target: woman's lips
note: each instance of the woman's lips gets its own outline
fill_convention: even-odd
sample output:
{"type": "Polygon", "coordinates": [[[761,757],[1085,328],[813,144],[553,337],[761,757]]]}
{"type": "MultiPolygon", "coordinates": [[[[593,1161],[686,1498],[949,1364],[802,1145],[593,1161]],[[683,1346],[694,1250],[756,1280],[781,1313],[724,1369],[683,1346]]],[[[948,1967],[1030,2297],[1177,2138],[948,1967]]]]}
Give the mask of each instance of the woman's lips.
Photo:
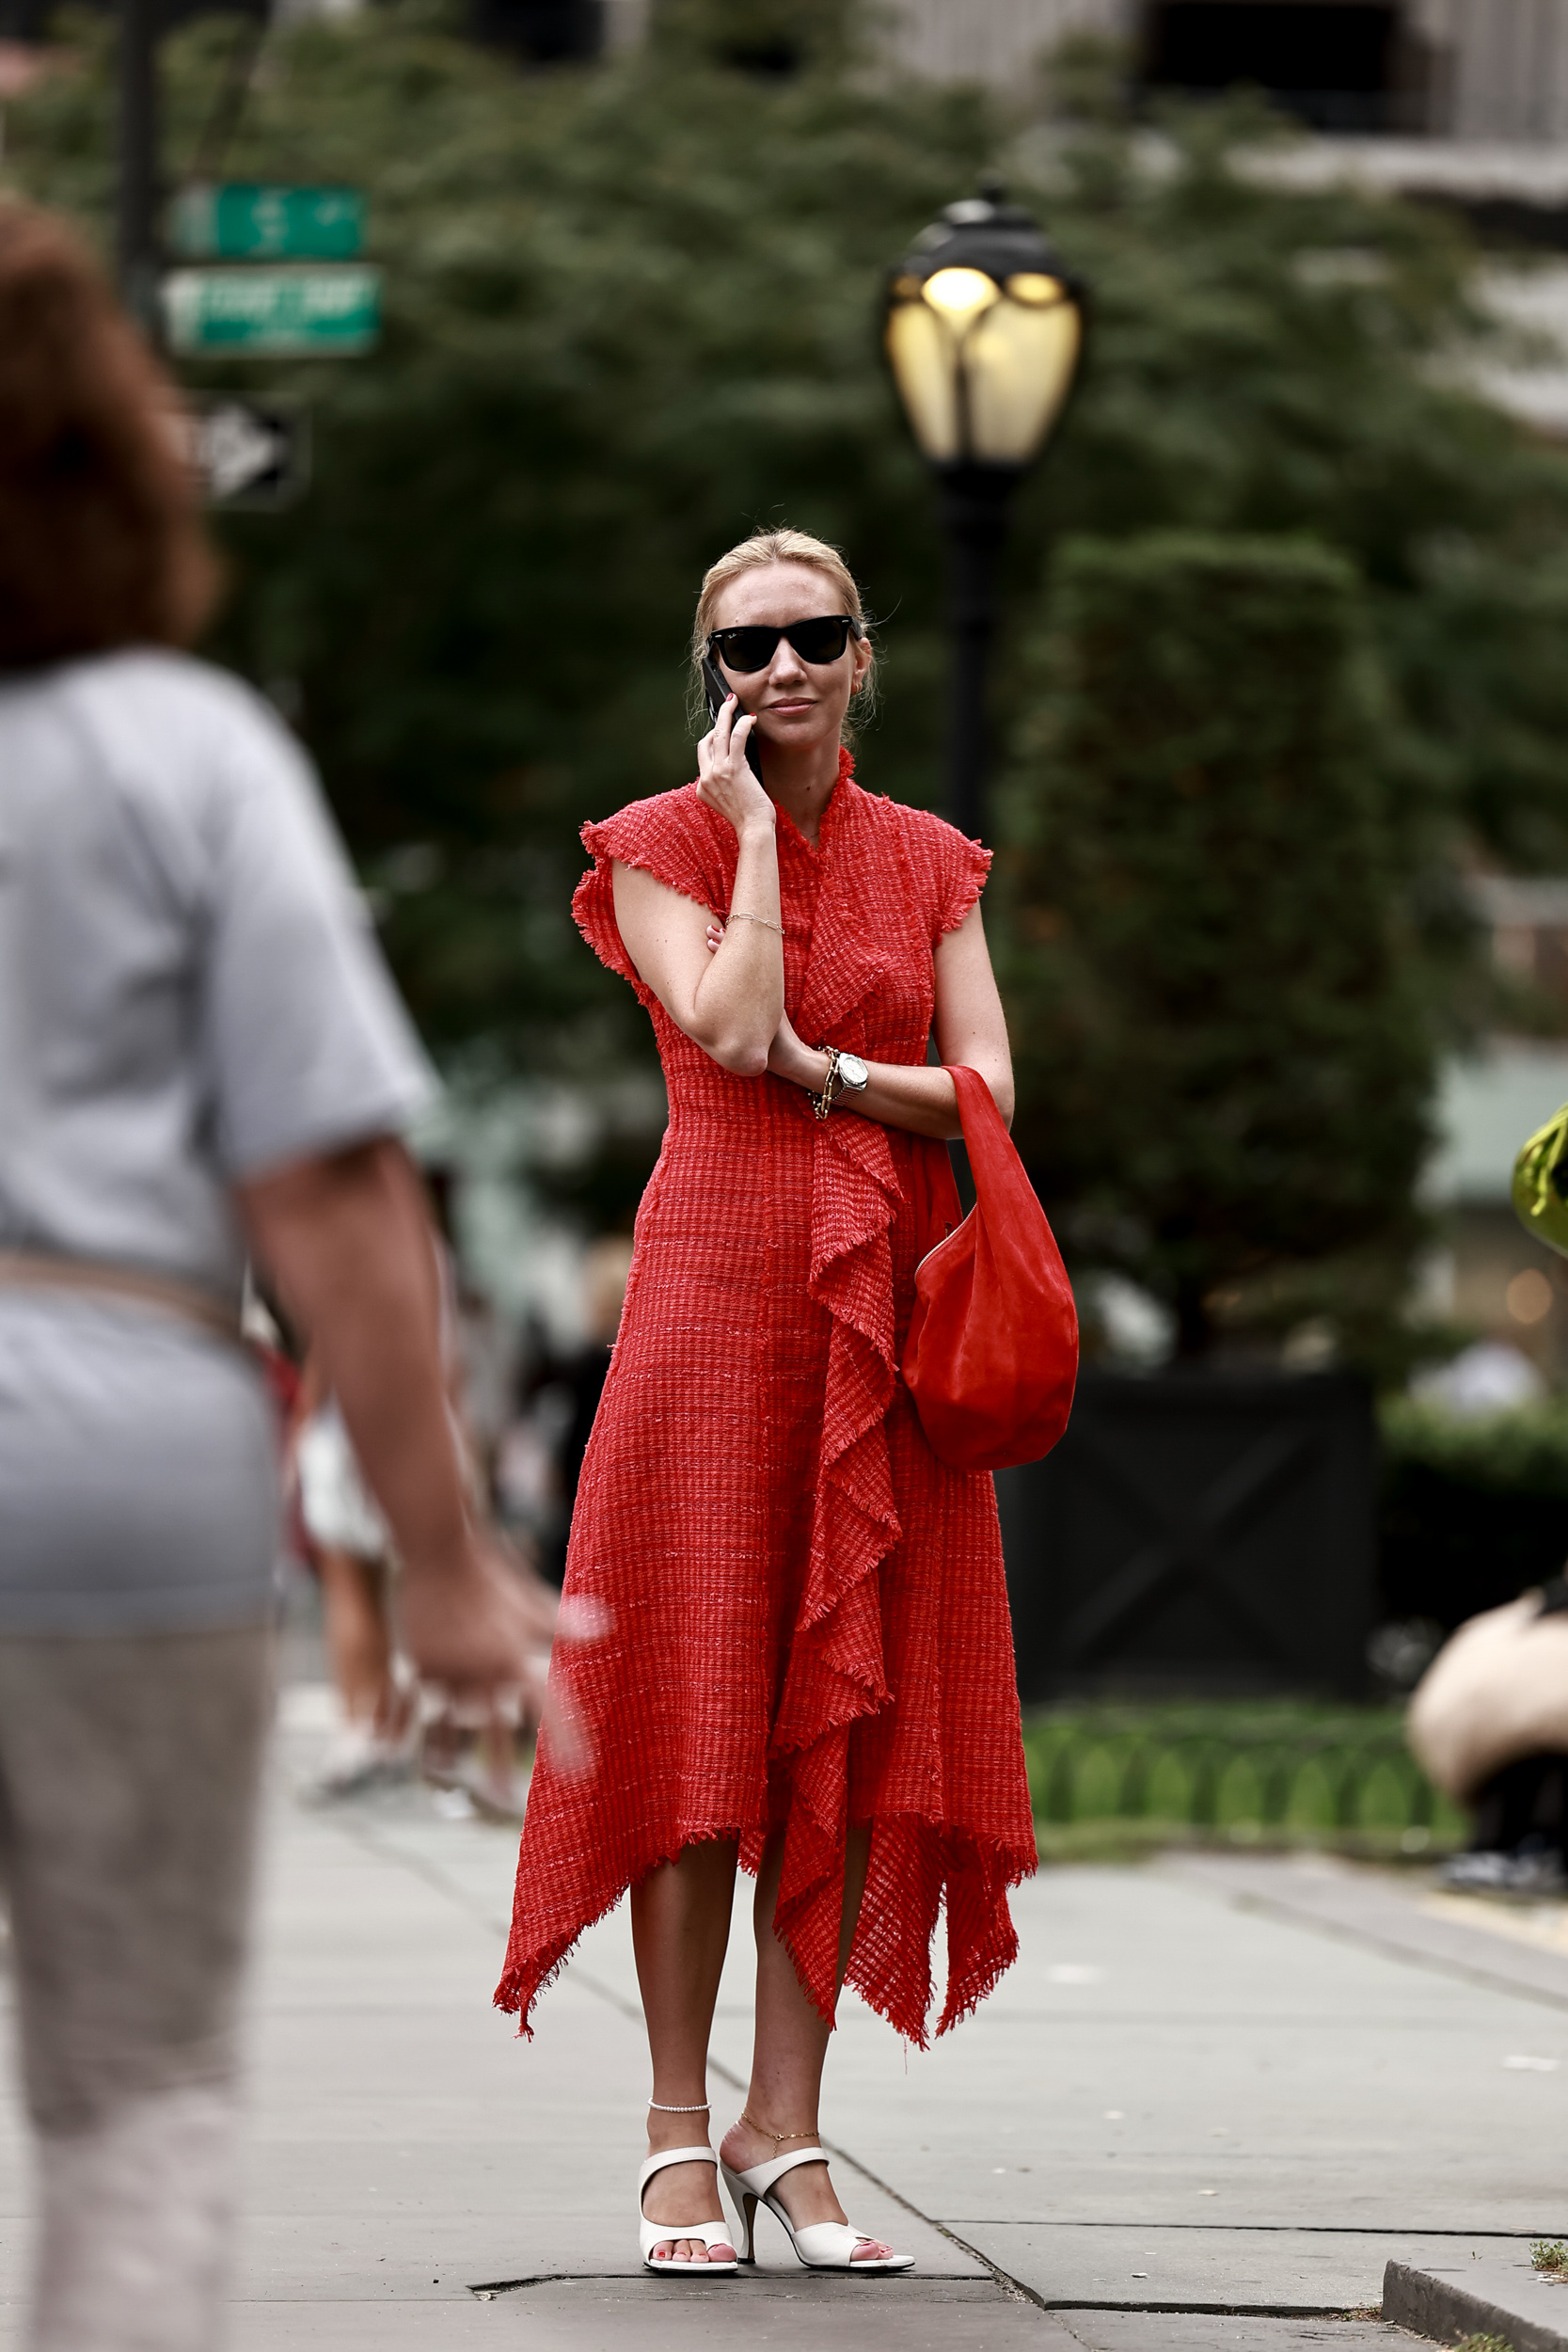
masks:
{"type": "Polygon", "coordinates": [[[787,700],[782,700],[763,707],[766,710],[778,711],[790,711],[810,709],[816,706],[810,698],[798,698],[787,700]]]}

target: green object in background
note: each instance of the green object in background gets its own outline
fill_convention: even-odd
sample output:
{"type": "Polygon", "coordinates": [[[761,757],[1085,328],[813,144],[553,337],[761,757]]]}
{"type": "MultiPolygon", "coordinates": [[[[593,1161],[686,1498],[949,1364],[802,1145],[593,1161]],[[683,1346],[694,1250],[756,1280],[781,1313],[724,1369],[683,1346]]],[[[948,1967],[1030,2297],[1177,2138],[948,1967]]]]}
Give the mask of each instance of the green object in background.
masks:
{"type": "Polygon", "coordinates": [[[1247,1327],[1250,1345],[1322,1318],[1330,1345],[1361,1363],[1399,1352],[1411,1261],[1425,1234],[1414,1193],[1427,1147],[1433,1052],[1428,985],[1413,941],[1399,953],[1397,911],[1414,883],[1414,840],[1391,816],[1386,705],[1370,686],[1370,616],[1358,577],[1340,553],[1299,536],[1157,531],[1119,538],[1066,536],[1053,553],[1051,606],[1020,668],[1026,698],[1004,815],[1011,939],[998,967],[1017,1049],[1019,1151],[1052,1206],[1093,1207],[1095,1254],[1175,1311],[1179,1355],[1196,1359],[1247,1327]]]}
{"type": "MultiPolygon", "coordinates": [[[[409,270],[409,299],[370,367],[316,368],[316,423],[333,469],[331,530],[260,530],[235,516],[234,586],[214,647],[247,676],[296,678],[341,820],[367,862],[394,843],[442,846],[445,875],[432,886],[388,885],[388,942],[427,1034],[446,1049],[495,1048],[499,1067],[554,1073],[565,1025],[581,1024],[597,1066],[643,1078],[648,1024],[637,998],[581,948],[564,911],[582,862],[577,826],[626,800],[628,742],[652,792],[692,772],[670,629],[693,580],[756,513],[805,518],[867,560],[875,594],[906,597],[887,639],[895,677],[860,770],[867,786],[924,807],[936,799],[945,655],[929,493],[886,384],[865,310],[890,254],[996,156],[1013,96],[844,69],[865,12],[807,0],[789,24],[798,73],[736,71],[754,14],[733,0],[675,0],[654,10],[634,66],[532,72],[467,40],[441,10],[388,7],[311,21],[247,96],[234,180],[340,180],[364,189],[378,241],[409,270]],[[692,267],[694,219],[723,221],[692,267]]],[[[1398,742],[1393,819],[1428,841],[1470,837],[1499,868],[1568,871],[1567,453],[1458,389],[1427,362],[1467,331],[1473,254],[1446,212],[1357,192],[1263,188],[1227,161],[1251,135],[1198,105],[1171,123],[1167,168],[1152,179],[1116,66],[1086,56],[1053,71],[1053,100],[1094,131],[1053,148],[1049,186],[1019,183],[1097,285],[1091,363],[1058,457],[1021,489],[1020,545],[1183,524],[1339,545],[1361,578],[1398,742]],[[1349,247],[1365,283],[1321,264],[1349,247]]],[[[73,72],[47,74],[6,107],[6,183],[79,215],[108,194],[112,58],[89,9],[58,20],[73,72]]],[[[203,14],[170,29],[160,52],[169,106],[187,149],[214,111],[219,25],[203,14]]],[[[1302,1316],[1365,1319],[1359,1256],[1326,1307],[1317,1273],[1302,1316]]],[[[1040,565],[1020,563],[1008,621],[1021,645],[1035,630],[1040,565]]],[[[1445,903],[1422,884],[1399,900],[1388,928],[1402,955],[1425,909],[1445,903]]],[[[1008,661],[990,714],[998,746],[1011,739],[1021,687],[1008,661]]],[[[1379,1294],[1402,1347],[1407,1282],[1379,1256],[1379,1294]]],[[[1181,913],[1196,956],[1215,937],[1202,894],[1181,913]]],[[[1309,1117],[1317,1044],[1301,1063],[1278,1053],[1309,1117]]],[[[1423,1015],[1451,1001],[1449,962],[1420,990],[1423,1015]]],[[[1070,1113],[1099,1122],[1109,1089],[1096,1088],[1070,1113]]]]}
{"type": "Polygon", "coordinates": [[[1259,1846],[1317,1845],[1353,1852],[1409,1857],[1444,1851],[1464,1839],[1465,1819],[1427,1780],[1404,1742],[1402,1709],[1392,1707],[1354,1708],[1288,1700],[1067,1703],[1023,1716],[1023,1738],[1041,1855],[1061,1860],[1132,1852],[1182,1840],[1259,1846]]]}
{"type": "Polygon", "coordinates": [[[1564,1255],[1568,1255],[1568,1105],[1564,1105],[1526,1143],[1515,1161],[1512,1198],[1516,1214],[1529,1235],[1564,1255]]]}
{"type": "Polygon", "coordinates": [[[353,260],[363,250],[366,203],[358,189],[342,185],[295,186],[248,183],[198,183],[180,190],[170,212],[170,243],[175,252],[191,259],[263,260],[353,260]]]}
{"type": "Polygon", "coordinates": [[[182,357],[218,352],[256,358],[355,356],[372,350],[379,340],[381,272],[372,266],[183,269],[166,276],[160,294],[169,348],[182,357]]]}

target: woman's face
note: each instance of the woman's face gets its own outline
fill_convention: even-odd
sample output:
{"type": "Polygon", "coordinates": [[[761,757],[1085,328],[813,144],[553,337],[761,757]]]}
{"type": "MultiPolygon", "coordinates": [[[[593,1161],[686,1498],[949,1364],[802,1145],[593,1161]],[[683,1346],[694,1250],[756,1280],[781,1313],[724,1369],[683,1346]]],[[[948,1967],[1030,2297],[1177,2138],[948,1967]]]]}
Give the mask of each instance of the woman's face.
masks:
{"type": "MultiPolygon", "coordinates": [[[[769,742],[793,751],[812,750],[828,741],[837,743],[850,696],[863,678],[873,658],[867,642],[850,635],[843,654],[831,664],[807,664],[782,637],[767,670],[736,675],[719,664],[744,709],[757,713],[757,731],[769,742]]],[[[759,625],[786,627],[798,621],[840,613],[845,609],[829,579],[811,565],[786,561],[739,574],[726,585],[720,597],[713,625],[715,629],[759,625]]]]}

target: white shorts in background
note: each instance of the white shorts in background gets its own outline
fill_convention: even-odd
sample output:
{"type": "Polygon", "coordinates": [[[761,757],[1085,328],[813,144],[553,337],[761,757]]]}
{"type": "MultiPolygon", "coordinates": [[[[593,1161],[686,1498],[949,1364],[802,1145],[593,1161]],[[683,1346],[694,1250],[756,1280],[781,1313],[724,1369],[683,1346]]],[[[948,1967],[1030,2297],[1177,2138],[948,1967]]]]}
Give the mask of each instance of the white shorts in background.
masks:
{"type": "Polygon", "coordinates": [[[392,1555],[391,1536],[386,1521],[367,1487],[335,1401],[329,1401],[307,1421],[296,1440],[295,1458],[302,1519],[312,1543],[366,1560],[380,1561],[392,1555]]]}

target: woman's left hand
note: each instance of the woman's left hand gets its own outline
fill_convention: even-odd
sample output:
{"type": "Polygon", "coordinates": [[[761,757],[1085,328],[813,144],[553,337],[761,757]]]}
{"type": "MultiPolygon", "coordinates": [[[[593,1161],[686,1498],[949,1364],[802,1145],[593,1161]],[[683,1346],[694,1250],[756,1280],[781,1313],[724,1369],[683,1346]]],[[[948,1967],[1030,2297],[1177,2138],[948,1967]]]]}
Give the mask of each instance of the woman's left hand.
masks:
{"type": "Polygon", "coordinates": [[[826,1081],[826,1056],[804,1045],[786,1014],[782,1017],[770,1047],[767,1066],[768,1072],[813,1091],[820,1090],[826,1081]]]}

